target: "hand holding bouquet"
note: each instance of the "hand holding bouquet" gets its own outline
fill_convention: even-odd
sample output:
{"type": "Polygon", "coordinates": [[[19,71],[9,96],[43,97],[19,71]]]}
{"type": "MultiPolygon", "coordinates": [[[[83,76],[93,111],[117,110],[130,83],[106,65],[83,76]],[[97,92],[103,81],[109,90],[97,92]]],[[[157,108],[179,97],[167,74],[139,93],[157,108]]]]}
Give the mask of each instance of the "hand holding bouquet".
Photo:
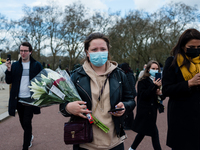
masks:
{"type": "MultiPolygon", "coordinates": [[[[57,72],[54,71],[50,69],[43,69],[36,77],[31,80],[31,86],[28,87],[32,90],[30,90],[32,93],[32,101],[26,102],[28,101],[20,100],[20,102],[35,106],[41,107],[45,107],[50,106],[55,104],[59,104],[64,103],[68,101],[71,102],[78,101],[82,101],[75,87],[68,74],[65,70],[59,70],[61,69],[56,70],[57,72]]],[[[109,128],[107,127],[91,114],[86,114],[87,117],[90,122],[95,124],[106,133],[109,131],[109,128]]]]}

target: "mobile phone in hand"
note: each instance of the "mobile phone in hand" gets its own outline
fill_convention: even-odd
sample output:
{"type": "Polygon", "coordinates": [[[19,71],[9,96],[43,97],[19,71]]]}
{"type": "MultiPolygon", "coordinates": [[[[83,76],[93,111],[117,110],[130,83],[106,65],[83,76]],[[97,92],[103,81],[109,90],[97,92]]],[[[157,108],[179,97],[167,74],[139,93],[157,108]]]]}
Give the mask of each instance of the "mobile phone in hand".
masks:
{"type": "Polygon", "coordinates": [[[10,60],[11,62],[11,54],[7,54],[7,61],[10,60]]]}
{"type": "Polygon", "coordinates": [[[161,80],[161,73],[156,73],[155,76],[155,82],[159,77],[161,80]]]}
{"type": "Polygon", "coordinates": [[[112,112],[121,111],[125,109],[123,108],[115,108],[117,109],[113,109],[107,112],[112,112]]]}

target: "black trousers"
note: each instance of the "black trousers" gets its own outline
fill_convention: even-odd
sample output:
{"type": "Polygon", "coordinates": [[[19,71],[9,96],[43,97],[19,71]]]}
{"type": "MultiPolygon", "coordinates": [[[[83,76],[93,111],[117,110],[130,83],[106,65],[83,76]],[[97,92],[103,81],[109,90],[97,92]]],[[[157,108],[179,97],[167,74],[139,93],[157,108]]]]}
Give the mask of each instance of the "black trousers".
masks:
{"type": "MultiPolygon", "coordinates": [[[[152,140],[152,144],[154,148],[154,150],[161,150],[161,148],[159,140],[159,136],[157,127],[156,126],[156,131],[155,135],[151,136],[152,140]]],[[[136,136],[134,141],[132,145],[131,146],[132,149],[136,149],[140,143],[143,139],[145,135],[138,133],[136,136]]]]}
{"type": "Polygon", "coordinates": [[[29,145],[30,147],[30,143],[32,136],[32,125],[33,111],[33,107],[31,106],[26,106],[21,103],[18,102],[17,105],[17,109],[19,117],[20,123],[24,131],[23,144],[23,150],[28,150],[29,145]]]}
{"type": "MultiPolygon", "coordinates": [[[[124,150],[124,143],[122,143],[117,146],[109,150],[124,150]]],[[[82,148],[79,147],[78,149],[76,148],[75,150],[86,150],[88,149],[82,148]]],[[[73,149],[74,149],[74,148],[73,147],[73,149]]]]}

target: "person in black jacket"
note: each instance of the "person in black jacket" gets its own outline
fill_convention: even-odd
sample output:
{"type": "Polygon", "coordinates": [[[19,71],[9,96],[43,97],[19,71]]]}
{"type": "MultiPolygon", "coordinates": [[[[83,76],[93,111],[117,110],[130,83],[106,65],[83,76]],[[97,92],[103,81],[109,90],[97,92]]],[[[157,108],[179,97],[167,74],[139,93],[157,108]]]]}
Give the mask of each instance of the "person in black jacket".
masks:
{"type": "Polygon", "coordinates": [[[91,113],[110,129],[108,133],[104,132],[95,125],[92,125],[93,133],[93,141],[90,143],[86,143],[72,146],[74,150],[99,150],[103,149],[112,150],[124,150],[123,142],[126,137],[124,132],[123,127],[124,114],[133,111],[135,104],[134,97],[132,93],[127,79],[125,75],[122,70],[117,67],[118,66],[116,62],[108,60],[109,58],[108,51],[109,53],[109,41],[107,37],[100,33],[93,33],[87,37],[84,43],[84,46],[86,55],[86,59],[83,65],[72,72],[71,78],[79,94],[83,101],[68,102],[60,105],[60,111],[64,116],[73,118],[78,117],[87,118],[83,113],[91,113]],[[108,111],[115,108],[124,108],[124,110],[118,111],[113,113],[109,113],[108,111]]]}
{"type": "Polygon", "coordinates": [[[163,72],[163,76],[162,83],[163,86],[162,91],[164,95],[169,96],[168,107],[168,124],[167,141],[167,145],[174,150],[200,150],[200,56],[200,32],[195,29],[188,29],[183,32],[178,41],[176,45],[171,52],[171,57],[167,58],[163,72]]]}
{"type": "Polygon", "coordinates": [[[161,89],[160,91],[161,84],[161,80],[159,77],[156,81],[155,78],[155,74],[159,72],[160,72],[160,67],[158,62],[153,60],[149,61],[143,75],[139,80],[137,87],[137,110],[135,119],[133,127],[133,130],[138,133],[135,138],[129,150],[135,150],[138,146],[144,137],[145,135],[153,137],[152,138],[152,143],[155,150],[161,150],[161,148],[159,140],[159,136],[157,127],[156,123],[157,117],[158,99],[158,95],[161,95],[161,89]]]}
{"type": "MultiPolygon", "coordinates": [[[[136,81],[135,78],[133,74],[133,72],[128,63],[121,63],[123,64],[119,64],[119,68],[120,68],[124,71],[126,75],[132,91],[132,93],[135,99],[136,94],[135,85],[136,81]]],[[[134,117],[133,110],[131,113],[127,114],[126,114],[124,122],[124,129],[128,130],[132,129],[132,128],[134,121],[134,117]]]]}
{"type": "Polygon", "coordinates": [[[40,109],[39,107],[29,106],[23,104],[17,101],[22,98],[30,99],[31,93],[30,95],[30,90],[28,87],[30,83],[30,80],[36,76],[43,68],[41,64],[31,57],[32,52],[32,48],[31,44],[27,42],[23,42],[19,47],[21,56],[19,60],[20,61],[14,62],[11,66],[10,60],[7,60],[6,63],[7,69],[5,73],[6,75],[6,83],[8,84],[12,84],[10,94],[9,103],[9,107],[8,111],[10,116],[15,116],[15,111],[17,110],[19,117],[20,122],[24,132],[23,150],[28,150],[29,146],[30,148],[32,144],[31,142],[33,138],[32,131],[32,123],[33,114],[38,114],[40,113],[40,109]]]}

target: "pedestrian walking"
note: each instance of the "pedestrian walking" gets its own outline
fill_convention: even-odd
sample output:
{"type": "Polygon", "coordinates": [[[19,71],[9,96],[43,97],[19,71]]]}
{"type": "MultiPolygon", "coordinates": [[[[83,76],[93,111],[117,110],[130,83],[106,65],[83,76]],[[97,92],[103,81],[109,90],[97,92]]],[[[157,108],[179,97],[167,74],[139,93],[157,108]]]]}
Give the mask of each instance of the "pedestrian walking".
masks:
{"type": "Polygon", "coordinates": [[[137,82],[139,78],[139,74],[140,72],[138,67],[136,70],[136,80],[137,82]]]}
{"type": "Polygon", "coordinates": [[[167,145],[174,150],[200,150],[200,32],[195,29],[188,29],[183,32],[174,48],[171,51],[171,56],[167,58],[163,72],[163,78],[162,82],[163,86],[162,90],[164,95],[169,96],[168,107],[168,124],[167,141],[167,145]]]}
{"type": "Polygon", "coordinates": [[[18,102],[21,99],[30,99],[31,95],[30,90],[28,87],[31,79],[35,77],[42,69],[42,65],[31,56],[33,50],[31,44],[27,42],[23,42],[19,47],[20,54],[21,56],[19,60],[20,61],[14,62],[11,66],[11,64],[10,60],[7,60],[6,63],[7,69],[5,73],[6,75],[6,83],[8,84],[12,84],[10,94],[8,111],[10,116],[15,116],[15,111],[17,110],[19,117],[20,122],[22,127],[24,131],[23,144],[23,149],[21,150],[28,150],[28,148],[32,146],[31,142],[33,138],[32,131],[32,122],[33,114],[39,114],[40,112],[40,108],[32,106],[28,106],[18,102]]]}
{"type": "Polygon", "coordinates": [[[124,146],[123,142],[126,137],[125,133],[123,129],[123,121],[124,119],[123,114],[133,111],[135,104],[134,97],[131,91],[127,78],[123,71],[117,67],[118,65],[116,62],[109,60],[109,47],[110,49],[109,39],[100,33],[91,33],[86,39],[84,43],[84,48],[86,55],[86,59],[83,65],[72,72],[71,78],[79,94],[83,101],[79,101],[66,103],[60,105],[60,110],[64,116],[71,117],[71,119],[79,117],[88,118],[82,113],[91,113],[96,117],[104,124],[110,129],[108,133],[103,132],[101,129],[94,125],[92,125],[93,133],[93,141],[90,143],[86,143],[72,146],[74,150],[105,150],[103,149],[112,150],[124,150],[124,146]],[[124,110],[109,113],[110,110],[116,108],[123,108],[124,110]]]}
{"type": "MultiPolygon", "coordinates": [[[[128,63],[121,63],[123,64],[119,64],[119,68],[121,68],[125,73],[131,88],[132,92],[132,93],[135,99],[136,93],[135,86],[136,82],[135,78],[133,74],[133,72],[131,68],[128,63]]],[[[125,115],[124,124],[124,129],[127,130],[131,130],[133,126],[134,120],[134,115],[133,111],[131,112],[130,113],[125,115]]]]}
{"type": "Polygon", "coordinates": [[[145,68],[146,68],[147,64],[144,64],[143,68],[144,69],[140,71],[138,78],[139,79],[143,76],[145,68]]]}
{"type": "Polygon", "coordinates": [[[161,148],[159,140],[159,136],[157,127],[156,122],[157,118],[158,100],[158,95],[161,95],[161,89],[160,91],[161,84],[161,80],[159,77],[156,81],[155,76],[155,74],[161,71],[160,70],[159,63],[156,61],[152,60],[150,61],[149,61],[142,77],[139,79],[137,87],[137,108],[136,115],[133,127],[133,130],[138,133],[137,134],[129,150],[135,150],[138,146],[145,136],[151,136],[152,140],[152,143],[155,150],[161,150],[161,148]]]}

